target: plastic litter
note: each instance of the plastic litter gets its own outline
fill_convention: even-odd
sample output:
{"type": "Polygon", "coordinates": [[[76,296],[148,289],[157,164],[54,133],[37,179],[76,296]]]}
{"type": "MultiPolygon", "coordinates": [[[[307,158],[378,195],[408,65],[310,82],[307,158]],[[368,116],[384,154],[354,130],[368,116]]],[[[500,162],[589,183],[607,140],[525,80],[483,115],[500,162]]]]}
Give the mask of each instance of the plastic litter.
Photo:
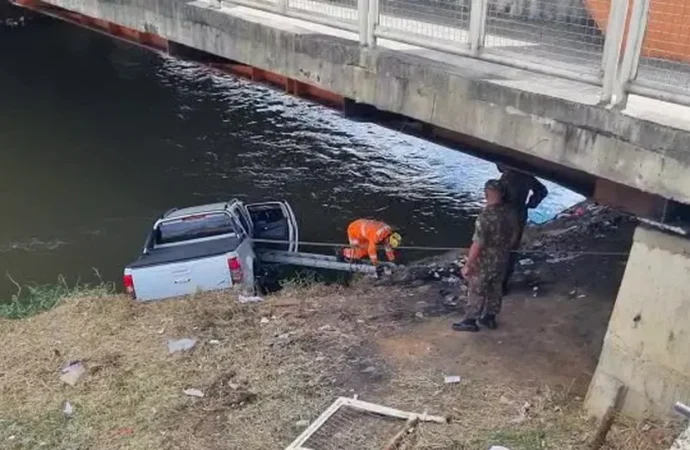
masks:
{"type": "Polygon", "coordinates": [[[61,371],[60,380],[65,383],[71,386],[75,386],[79,380],[86,372],[86,368],[81,361],[75,361],[73,362],[69,362],[61,371]]]}
{"type": "Polygon", "coordinates": [[[74,411],[74,409],[70,402],[66,401],[64,405],[62,410],[63,414],[67,417],[71,417],[73,415],[74,411]]]}
{"type": "Polygon", "coordinates": [[[167,343],[168,352],[172,354],[173,353],[189,350],[195,347],[197,340],[190,338],[182,338],[184,339],[173,340],[169,340],[167,343]]]}
{"type": "Polygon", "coordinates": [[[191,389],[186,389],[182,392],[186,395],[199,398],[203,398],[204,396],[203,392],[201,390],[193,388],[189,388],[191,389]]]}
{"type": "Polygon", "coordinates": [[[250,303],[254,303],[261,302],[265,299],[259,296],[249,296],[241,295],[241,293],[238,297],[238,301],[243,304],[250,303]]]}

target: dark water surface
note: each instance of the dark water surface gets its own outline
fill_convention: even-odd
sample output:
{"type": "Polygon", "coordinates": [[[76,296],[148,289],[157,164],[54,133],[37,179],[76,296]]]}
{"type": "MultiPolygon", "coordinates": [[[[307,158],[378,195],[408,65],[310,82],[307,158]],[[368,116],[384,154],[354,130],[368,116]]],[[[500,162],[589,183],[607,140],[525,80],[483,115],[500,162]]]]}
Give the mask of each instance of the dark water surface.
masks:
{"type": "MultiPolygon", "coordinates": [[[[150,52],[61,23],[48,21],[14,29],[0,28],[0,284],[0,298],[7,297],[13,287],[4,275],[8,273],[20,283],[50,283],[61,274],[71,281],[93,279],[93,267],[107,280],[119,280],[122,266],[135,257],[154,218],[169,207],[205,203],[235,196],[248,200],[285,199],[291,202],[299,220],[303,240],[343,240],[347,222],[361,216],[373,216],[404,228],[405,244],[466,246],[481,202],[481,187],[487,178],[498,175],[492,163],[372,124],[352,122],[336,112],[230,76],[220,76],[200,66],[150,52]]],[[[551,195],[532,218],[543,221],[582,197],[550,183],[551,195]]]]}

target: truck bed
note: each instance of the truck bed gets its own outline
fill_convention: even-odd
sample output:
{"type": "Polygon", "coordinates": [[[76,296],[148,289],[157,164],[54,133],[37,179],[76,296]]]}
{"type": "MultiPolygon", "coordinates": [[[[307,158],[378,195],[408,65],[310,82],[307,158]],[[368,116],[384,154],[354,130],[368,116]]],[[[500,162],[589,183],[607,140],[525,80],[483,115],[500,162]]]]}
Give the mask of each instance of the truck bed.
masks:
{"type": "Polygon", "coordinates": [[[214,256],[230,252],[236,250],[242,241],[236,237],[217,239],[175,246],[160,248],[151,250],[147,253],[142,255],[136,260],[128,265],[127,268],[134,269],[159,265],[214,256]]]}

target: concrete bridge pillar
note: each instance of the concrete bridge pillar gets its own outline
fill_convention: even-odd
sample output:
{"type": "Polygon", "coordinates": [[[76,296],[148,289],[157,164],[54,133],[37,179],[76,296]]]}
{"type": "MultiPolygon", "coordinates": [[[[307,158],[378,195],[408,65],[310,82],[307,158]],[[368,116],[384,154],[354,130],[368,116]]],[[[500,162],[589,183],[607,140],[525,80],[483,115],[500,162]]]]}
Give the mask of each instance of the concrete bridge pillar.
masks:
{"type": "Polygon", "coordinates": [[[690,399],[690,239],[642,226],[638,226],[623,279],[609,324],[598,365],[586,398],[585,407],[591,415],[601,417],[615,401],[616,393],[622,389],[617,406],[624,415],[638,419],[649,417],[663,417],[671,414],[673,404],[677,401],[688,403],[690,399]]]}

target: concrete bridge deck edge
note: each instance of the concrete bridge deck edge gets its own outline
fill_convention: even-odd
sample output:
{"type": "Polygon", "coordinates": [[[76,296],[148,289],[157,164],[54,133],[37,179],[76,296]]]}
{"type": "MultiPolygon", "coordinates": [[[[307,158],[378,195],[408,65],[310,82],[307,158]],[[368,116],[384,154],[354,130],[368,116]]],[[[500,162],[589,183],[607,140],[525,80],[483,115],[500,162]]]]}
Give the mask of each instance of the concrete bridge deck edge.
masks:
{"type": "Polygon", "coordinates": [[[592,104],[590,87],[472,59],[447,55],[408,46],[395,49],[383,46],[372,49],[361,47],[355,40],[324,32],[324,28],[242,7],[214,8],[202,1],[158,0],[47,0],[49,4],[145,32],[156,34],[168,40],[301,81],[342,96],[498,146],[515,150],[515,155],[534,157],[645,192],[690,205],[690,177],[684,176],[690,168],[690,131],[657,123],[592,104]],[[572,91],[570,98],[553,92],[572,91]],[[582,94],[583,102],[576,101],[578,89],[582,94]]]}

